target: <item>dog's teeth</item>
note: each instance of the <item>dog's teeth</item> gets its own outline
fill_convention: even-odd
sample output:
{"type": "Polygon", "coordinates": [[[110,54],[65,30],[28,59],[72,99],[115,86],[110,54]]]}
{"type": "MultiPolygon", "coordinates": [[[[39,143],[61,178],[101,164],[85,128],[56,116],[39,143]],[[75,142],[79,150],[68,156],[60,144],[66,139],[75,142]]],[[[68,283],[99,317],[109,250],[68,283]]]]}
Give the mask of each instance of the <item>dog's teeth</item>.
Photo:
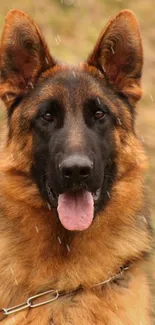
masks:
{"type": "Polygon", "coordinates": [[[47,205],[49,210],[51,210],[51,207],[49,203],[47,205]]]}
{"type": "Polygon", "coordinates": [[[107,195],[109,198],[109,200],[111,196],[110,195],[109,191],[107,191],[107,195]]]}

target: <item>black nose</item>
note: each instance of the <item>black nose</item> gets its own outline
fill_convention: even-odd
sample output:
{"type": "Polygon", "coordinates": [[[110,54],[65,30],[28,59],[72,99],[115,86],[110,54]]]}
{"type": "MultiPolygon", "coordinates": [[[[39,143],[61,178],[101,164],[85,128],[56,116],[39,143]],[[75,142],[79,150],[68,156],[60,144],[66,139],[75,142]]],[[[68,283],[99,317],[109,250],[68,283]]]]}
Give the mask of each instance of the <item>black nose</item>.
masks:
{"type": "Polygon", "coordinates": [[[91,160],[87,157],[83,155],[72,155],[67,158],[66,157],[60,165],[60,171],[62,175],[62,177],[66,180],[72,181],[73,182],[77,182],[82,181],[88,179],[91,174],[92,168],[93,168],[93,164],[91,160]]]}

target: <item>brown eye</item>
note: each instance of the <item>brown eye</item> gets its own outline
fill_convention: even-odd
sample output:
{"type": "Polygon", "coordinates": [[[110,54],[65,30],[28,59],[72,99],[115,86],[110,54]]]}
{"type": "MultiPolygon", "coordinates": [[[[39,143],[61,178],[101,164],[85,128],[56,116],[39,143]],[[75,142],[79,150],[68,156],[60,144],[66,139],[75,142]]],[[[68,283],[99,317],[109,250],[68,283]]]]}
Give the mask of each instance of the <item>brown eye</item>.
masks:
{"type": "Polygon", "coordinates": [[[53,122],[54,120],[54,118],[50,112],[46,112],[45,114],[41,116],[43,120],[47,121],[48,122],[53,122]]]}
{"type": "Polygon", "coordinates": [[[104,112],[100,110],[99,110],[95,112],[94,116],[95,120],[103,119],[105,116],[105,112],[104,112]]]}

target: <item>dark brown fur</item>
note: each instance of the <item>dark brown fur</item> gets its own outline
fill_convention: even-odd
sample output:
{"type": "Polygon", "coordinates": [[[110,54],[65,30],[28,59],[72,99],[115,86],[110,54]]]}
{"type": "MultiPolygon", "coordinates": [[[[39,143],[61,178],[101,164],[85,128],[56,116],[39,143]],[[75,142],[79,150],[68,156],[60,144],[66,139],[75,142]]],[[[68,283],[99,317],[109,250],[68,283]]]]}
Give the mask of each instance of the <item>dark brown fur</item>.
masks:
{"type": "MultiPolygon", "coordinates": [[[[132,128],[132,116],[118,95],[117,106],[93,85],[94,95],[104,97],[109,107],[122,122],[115,127],[114,133],[116,152],[117,177],[112,187],[110,198],[104,210],[99,212],[89,230],[75,234],[66,232],[57,220],[55,209],[48,210],[46,201],[42,198],[38,189],[30,175],[31,166],[33,162],[32,147],[32,135],[27,124],[23,124],[23,132],[18,108],[14,113],[10,122],[9,131],[7,127],[4,137],[4,142],[1,153],[1,178],[0,201],[1,210],[0,223],[0,307],[9,307],[23,302],[30,296],[51,288],[59,290],[71,291],[81,286],[86,289],[70,296],[63,297],[48,305],[35,309],[23,311],[15,315],[15,324],[21,324],[88,325],[151,325],[149,312],[150,296],[147,277],[143,269],[146,253],[150,252],[151,236],[148,215],[146,211],[143,182],[143,172],[146,166],[146,160],[141,143],[132,128]],[[101,288],[92,289],[93,285],[107,279],[118,272],[120,266],[133,261],[133,266],[126,272],[123,278],[124,282],[112,283],[101,288]],[[9,138],[9,132],[14,134],[9,138]],[[58,235],[62,242],[58,242],[58,235]]],[[[59,64],[51,57],[39,30],[34,23],[26,14],[19,11],[10,11],[7,17],[1,43],[1,73],[0,95],[9,111],[16,98],[23,96],[23,102],[28,94],[31,102],[31,83],[35,86],[61,72],[66,73],[73,71],[77,73],[85,72],[104,81],[117,92],[127,97],[130,105],[134,111],[136,102],[141,98],[141,92],[140,81],[143,58],[141,40],[137,23],[133,13],[124,10],[107,25],[87,63],[83,63],[74,68],[59,64]]],[[[40,92],[33,102],[33,107],[27,106],[23,121],[28,121],[34,113],[36,107],[41,100],[50,96],[50,90],[48,86],[44,93],[40,92]]],[[[80,139],[76,133],[72,133],[69,138],[70,145],[75,146],[80,139]]],[[[68,98],[65,90],[58,85],[54,92],[64,93],[64,97],[68,98]]],[[[12,317],[10,316],[0,324],[12,324],[12,317]]],[[[81,88],[80,97],[85,95],[81,88]]]]}

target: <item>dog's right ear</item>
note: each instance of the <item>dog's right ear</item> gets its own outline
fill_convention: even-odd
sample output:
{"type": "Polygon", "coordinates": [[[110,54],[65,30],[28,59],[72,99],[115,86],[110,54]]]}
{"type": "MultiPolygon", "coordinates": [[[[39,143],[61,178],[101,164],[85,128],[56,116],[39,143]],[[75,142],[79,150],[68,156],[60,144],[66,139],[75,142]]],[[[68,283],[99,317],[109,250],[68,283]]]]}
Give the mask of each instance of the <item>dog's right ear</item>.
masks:
{"type": "Polygon", "coordinates": [[[39,74],[55,65],[54,59],[50,56],[49,51],[45,42],[38,28],[30,17],[25,13],[21,11],[17,10],[10,10],[6,18],[6,21],[1,41],[0,54],[0,97],[8,108],[17,98],[22,96],[29,91],[29,88],[33,87],[39,74]]]}

